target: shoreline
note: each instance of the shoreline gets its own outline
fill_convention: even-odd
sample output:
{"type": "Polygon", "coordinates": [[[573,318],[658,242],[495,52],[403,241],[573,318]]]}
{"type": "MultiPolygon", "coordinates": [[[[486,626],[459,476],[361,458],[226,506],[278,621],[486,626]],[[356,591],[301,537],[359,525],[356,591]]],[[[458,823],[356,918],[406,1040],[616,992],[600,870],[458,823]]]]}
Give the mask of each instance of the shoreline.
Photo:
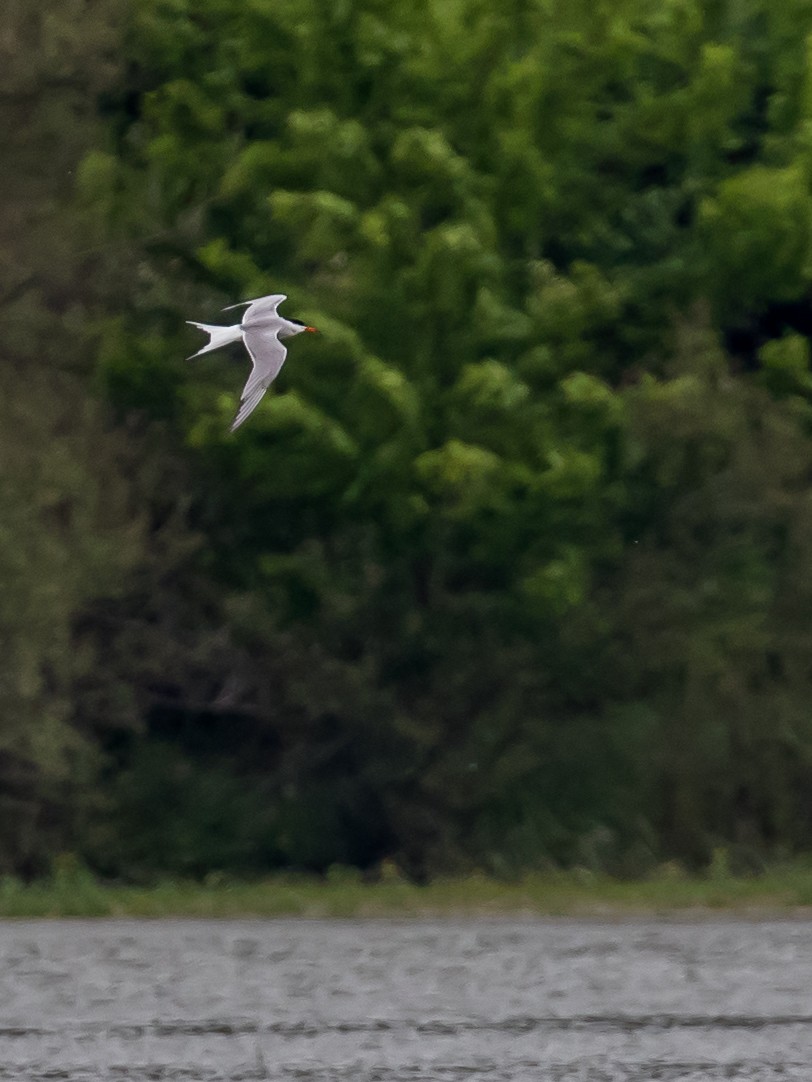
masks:
{"type": "Polygon", "coordinates": [[[422,886],[392,876],[377,882],[365,882],[351,869],[334,869],[325,877],[279,874],[252,881],[210,876],[207,881],[168,880],[145,886],[102,882],[81,867],[59,868],[51,878],[27,884],[9,877],[0,879],[0,919],[65,918],[193,918],[412,919],[416,920],[504,918],[523,919],[564,917],[601,920],[738,918],[746,919],[812,919],[812,864],[783,865],[746,878],[715,874],[700,876],[667,870],[647,879],[623,880],[580,870],[529,875],[507,882],[479,875],[438,880],[422,886]]]}

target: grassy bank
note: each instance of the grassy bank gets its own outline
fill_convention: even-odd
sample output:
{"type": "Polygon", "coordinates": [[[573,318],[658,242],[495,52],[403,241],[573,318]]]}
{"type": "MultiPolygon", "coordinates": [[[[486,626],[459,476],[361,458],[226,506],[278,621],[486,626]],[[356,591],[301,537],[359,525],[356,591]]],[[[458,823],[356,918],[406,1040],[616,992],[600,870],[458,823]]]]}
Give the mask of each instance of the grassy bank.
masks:
{"type": "Polygon", "coordinates": [[[143,887],[99,882],[83,869],[71,866],[59,868],[51,878],[27,885],[9,877],[0,881],[0,917],[277,917],[412,917],[481,915],[541,915],[614,916],[716,910],[740,913],[788,912],[812,906],[812,864],[779,865],[757,876],[735,877],[722,868],[702,877],[690,876],[669,865],[650,878],[636,881],[619,880],[579,870],[526,876],[516,882],[502,882],[479,876],[442,880],[421,887],[393,876],[374,883],[364,882],[352,871],[340,870],[324,878],[281,875],[255,882],[235,882],[215,877],[206,882],[174,881],[143,887]]]}

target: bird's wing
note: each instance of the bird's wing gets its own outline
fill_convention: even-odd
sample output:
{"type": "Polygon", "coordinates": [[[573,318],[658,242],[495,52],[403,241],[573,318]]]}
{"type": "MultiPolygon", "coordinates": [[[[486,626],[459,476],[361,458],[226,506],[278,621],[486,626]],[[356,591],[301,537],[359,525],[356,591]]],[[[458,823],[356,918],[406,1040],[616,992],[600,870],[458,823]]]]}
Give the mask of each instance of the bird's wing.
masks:
{"type": "Polygon", "coordinates": [[[241,307],[246,307],[242,322],[250,321],[253,316],[261,314],[265,316],[275,314],[278,306],[281,302],[287,299],[286,295],[278,294],[258,298],[225,307],[223,311],[232,310],[241,307]]]}
{"type": "Polygon", "coordinates": [[[242,424],[253,411],[265,393],[266,387],[258,384],[249,395],[243,397],[240,407],[229,430],[233,432],[242,424]]]}
{"type": "Polygon", "coordinates": [[[286,358],[287,352],[286,348],[279,339],[277,329],[265,326],[251,327],[243,329],[243,339],[253,362],[253,369],[244,389],[244,395],[257,383],[262,382],[266,388],[276,378],[286,358]]]}
{"type": "Polygon", "coordinates": [[[262,326],[246,328],[243,332],[243,338],[253,363],[253,368],[242,392],[240,409],[232,425],[232,431],[248,417],[278,374],[286,358],[287,351],[285,346],[279,341],[276,330],[262,326]]]}

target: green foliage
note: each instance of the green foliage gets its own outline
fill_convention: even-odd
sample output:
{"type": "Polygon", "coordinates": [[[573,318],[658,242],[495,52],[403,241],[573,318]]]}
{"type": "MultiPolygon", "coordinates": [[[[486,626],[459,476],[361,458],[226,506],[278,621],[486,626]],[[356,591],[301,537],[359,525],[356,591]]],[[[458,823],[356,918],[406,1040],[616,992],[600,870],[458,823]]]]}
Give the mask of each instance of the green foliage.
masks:
{"type": "Polygon", "coordinates": [[[226,868],[246,873],[279,862],[280,847],[276,839],[276,815],[267,794],[258,785],[248,789],[235,773],[217,765],[190,762],[173,744],[156,739],[139,747],[125,769],[117,775],[110,794],[114,815],[99,825],[94,837],[93,850],[96,865],[108,872],[140,878],[156,872],[199,876],[226,868]]]}
{"type": "Polygon", "coordinates": [[[640,471],[657,482],[657,498],[648,521],[638,521],[636,542],[614,587],[619,627],[611,651],[658,720],[657,740],[651,751],[664,791],[658,827],[672,848],[701,861],[710,854],[713,838],[731,838],[749,844],[780,837],[785,844],[802,845],[808,825],[791,795],[805,789],[808,767],[810,682],[806,662],[810,580],[797,556],[807,543],[810,502],[805,487],[812,461],[809,442],[790,412],[759,388],[728,376],[722,355],[693,331],[684,335],[673,379],[641,383],[630,403],[631,428],[639,441],[640,471]]]}
{"type": "Polygon", "coordinates": [[[810,216],[809,181],[805,170],[798,167],[772,168],[759,164],[725,179],[714,194],[700,205],[699,216],[709,266],[708,278],[715,286],[713,295],[725,317],[740,316],[770,302],[794,300],[803,294],[808,285],[812,220],[810,216]]]}
{"type": "Polygon", "coordinates": [[[54,364],[56,339],[74,338],[63,362],[90,377],[46,393],[37,375],[6,459],[0,575],[20,578],[1,610],[15,662],[0,693],[2,730],[42,777],[57,779],[72,755],[83,759],[93,796],[77,812],[77,850],[97,867],[123,875],[395,861],[414,875],[479,865],[503,874],[551,861],[638,872],[670,856],[702,864],[727,845],[759,852],[810,846],[812,826],[803,798],[812,765],[808,712],[810,391],[809,352],[812,9],[806,0],[728,5],[679,0],[586,4],[360,0],[325,8],[300,0],[133,0],[113,51],[114,18],[41,1],[43,21],[15,18],[13,41],[34,32],[35,64],[9,64],[1,107],[17,132],[34,92],[34,132],[1,166],[14,186],[0,315],[10,365],[54,364]],[[227,433],[245,363],[219,354],[185,362],[194,341],[183,320],[213,318],[225,302],[281,289],[288,311],[321,329],[294,341],[279,380],[238,438],[227,433]],[[72,196],[41,182],[49,133],[63,125],[72,196]],[[44,59],[58,51],[74,111],[49,90],[44,59]],[[91,391],[131,427],[113,436],[91,391]],[[71,529],[51,521],[67,499],[71,529]]]}
{"type": "MultiPolygon", "coordinates": [[[[85,260],[78,250],[85,222],[80,212],[64,213],[64,192],[79,161],[99,132],[93,97],[109,85],[117,73],[113,53],[116,4],[109,5],[103,17],[89,17],[82,3],[55,4],[42,0],[29,5],[14,4],[4,11],[0,50],[0,124],[3,142],[0,165],[3,193],[0,272],[0,647],[0,870],[30,871],[45,868],[50,854],[69,837],[97,762],[96,741],[74,710],[82,686],[97,686],[94,652],[78,627],[92,598],[115,595],[136,562],[143,540],[143,518],[132,506],[123,463],[127,441],[109,431],[104,408],[89,399],[86,386],[69,372],[91,368],[84,354],[90,340],[88,310],[94,298],[85,260]]],[[[110,175],[98,169],[97,191],[106,191],[110,175]]]]}
{"type": "MultiPolygon", "coordinates": [[[[749,772],[756,752],[728,755],[746,695],[692,690],[698,677],[744,688],[781,656],[780,675],[749,695],[750,710],[780,694],[800,706],[806,691],[783,673],[789,641],[803,641],[803,622],[778,642],[767,629],[782,603],[775,563],[800,559],[784,547],[804,513],[800,484],[808,444],[795,412],[809,376],[804,342],[779,324],[775,344],[758,342],[757,325],[809,288],[807,155],[804,124],[808,57],[802,34],[766,4],[734,19],[690,1],[565,9],[534,2],[502,15],[470,1],[382,11],[373,0],[325,15],[300,3],[240,6],[208,2],[202,20],[186,4],[141,0],[130,38],[143,105],[120,147],[127,201],[145,183],[138,222],[189,221],[169,260],[157,251],[149,266],[185,317],[190,273],[205,295],[251,295],[281,284],[323,337],[295,344],[277,391],[236,446],[224,434],[230,408],[216,366],[200,366],[179,416],[191,446],[217,478],[205,525],[222,581],[245,593],[237,611],[249,652],[273,675],[277,706],[255,724],[281,726],[278,807],[290,861],[368,860],[389,849],[415,871],[465,861],[571,860],[595,844],[604,854],[663,849],[701,860],[716,839],[744,831],[769,844],[781,815],[749,772]],[[728,372],[713,335],[750,327],[764,362],[763,382],[792,401],[781,404],[728,372]],[[672,741],[690,716],[696,752],[673,752],[672,741]],[[728,754],[726,798],[701,780],[721,777],[728,754]],[[313,848],[306,822],[329,844],[313,848]],[[363,807],[379,825],[365,829],[363,807]]],[[[135,298],[140,326],[155,309],[149,294],[135,298]]],[[[810,11],[798,2],[796,16],[810,32],[810,11]]]]}

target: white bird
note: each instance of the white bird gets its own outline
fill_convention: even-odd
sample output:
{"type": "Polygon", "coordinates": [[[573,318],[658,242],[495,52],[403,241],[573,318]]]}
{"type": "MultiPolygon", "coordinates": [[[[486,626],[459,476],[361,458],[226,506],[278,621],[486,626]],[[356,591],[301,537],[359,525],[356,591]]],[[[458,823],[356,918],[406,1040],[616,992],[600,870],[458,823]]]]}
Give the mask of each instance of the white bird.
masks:
{"type": "Polygon", "coordinates": [[[188,359],[215,350],[242,338],[254,365],[242,392],[240,407],[231,427],[232,432],[241,425],[256,407],[267,389],[276,377],[285,361],[287,350],[280,340],[306,331],[314,333],[316,328],[280,316],[277,311],[279,304],[286,299],[286,295],[276,294],[238,303],[222,310],[226,311],[247,306],[240,323],[230,326],[212,325],[191,321],[186,322],[210,335],[210,341],[188,359]]]}

